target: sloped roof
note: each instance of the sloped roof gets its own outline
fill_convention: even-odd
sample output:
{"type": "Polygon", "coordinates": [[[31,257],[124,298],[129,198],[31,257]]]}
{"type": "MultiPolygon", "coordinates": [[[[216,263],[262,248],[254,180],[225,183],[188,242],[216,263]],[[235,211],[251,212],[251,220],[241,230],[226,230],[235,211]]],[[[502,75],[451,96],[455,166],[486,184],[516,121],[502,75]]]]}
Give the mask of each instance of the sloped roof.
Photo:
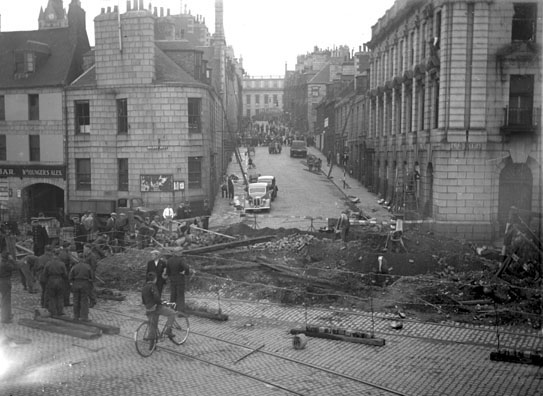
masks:
{"type": "Polygon", "coordinates": [[[22,88],[65,85],[69,83],[76,42],[70,36],[70,28],[60,28],[43,30],[8,32],[0,32],[0,88],[22,88]],[[36,71],[23,78],[15,79],[15,53],[22,50],[36,50],[44,59],[39,61],[36,71]]]}
{"type": "MultiPolygon", "coordinates": [[[[187,83],[202,84],[195,79],[187,72],[183,68],[178,65],[157,46],[155,46],[155,60],[156,82],[176,82],[187,83]]],[[[96,79],[95,64],[76,79],[71,86],[73,87],[96,86],[96,79]]]]}
{"type": "Polygon", "coordinates": [[[157,46],[155,48],[155,62],[156,82],[176,82],[191,83],[202,84],[195,79],[187,72],[183,68],[178,65],[169,57],[157,46]]]}
{"type": "Polygon", "coordinates": [[[328,84],[330,81],[330,63],[328,63],[307,83],[310,84],[328,84]]]}

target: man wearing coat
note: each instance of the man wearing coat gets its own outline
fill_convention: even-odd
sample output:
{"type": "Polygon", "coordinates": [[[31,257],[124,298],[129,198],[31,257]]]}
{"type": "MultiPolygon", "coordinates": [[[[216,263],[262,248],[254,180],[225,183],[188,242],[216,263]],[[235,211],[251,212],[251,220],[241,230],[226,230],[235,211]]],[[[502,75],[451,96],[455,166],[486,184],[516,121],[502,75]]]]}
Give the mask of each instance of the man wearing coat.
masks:
{"type": "Polygon", "coordinates": [[[151,272],[155,272],[157,280],[156,285],[159,292],[160,296],[162,295],[162,291],[167,277],[165,272],[166,270],[166,263],[164,259],[160,257],[160,253],[158,250],[154,250],[151,252],[152,256],[152,260],[148,261],[147,266],[146,275],[151,272]]]}
{"type": "Polygon", "coordinates": [[[48,298],[48,304],[47,308],[52,316],[56,316],[63,315],[64,301],[64,295],[68,276],[65,264],[58,257],[54,257],[45,264],[42,277],[45,281],[46,287],[46,291],[48,298]]]}
{"type": "Polygon", "coordinates": [[[0,305],[1,317],[0,319],[2,323],[12,323],[11,297],[11,279],[12,273],[17,271],[18,267],[10,254],[6,251],[1,253],[0,262],[0,305]]]}
{"type": "Polygon", "coordinates": [[[182,257],[178,256],[173,256],[166,262],[166,273],[170,282],[170,289],[171,291],[170,302],[176,302],[176,311],[185,311],[185,297],[186,277],[189,275],[190,269],[185,263],[182,257]]]}

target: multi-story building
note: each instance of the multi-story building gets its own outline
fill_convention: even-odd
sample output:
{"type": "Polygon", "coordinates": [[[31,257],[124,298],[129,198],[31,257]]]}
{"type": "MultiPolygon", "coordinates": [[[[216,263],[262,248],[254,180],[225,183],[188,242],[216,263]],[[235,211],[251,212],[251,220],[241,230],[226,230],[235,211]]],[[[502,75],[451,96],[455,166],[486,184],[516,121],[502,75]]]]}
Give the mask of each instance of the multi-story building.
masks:
{"type": "MultiPolygon", "coordinates": [[[[287,119],[296,134],[307,136],[313,141],[323,130],[316,130],[317,114],[316,107],[327,94],[327,88],[333,81],[353,79],[354,75],[354,61],[351,57],[349,47],[341,46],[333,50],[322,50],[316,47],[312,53],[298,56],[295,71],[285,71],[284,106],[287,119]]],[[[316,139],[318,147],[322,148],[320,140],[316,139]]]]}
{"type": "Polygon", "coordinates": [[[231,155],[227,143],[233,139],[235,130],[238,126],[241,83],[234,60],[228,57],[222,27],[222,1],[216,1],[216,17],[219,27],[207,48],[198,39],[191,43],[184,34],[178,34],[178,21],[187,19],[144,9],[141,1],[119,16],[118,9],[104,11],[95,18],[96,45],[94,51],[94,63],[66,91],[68,142],[68,181],[69,199],[77,200],[100,199],[120,199],[137,196],[143,198],[146,205],[157,208],[189,201],[194,209],[202,206],[205,200],[212,204],[219,181],[231,155]]]}
{"type": "Polygon", "coordinates": [[[517,2],[502,0],[492,1],[398,0],[372,28],[370,71],[370,89],[369,134],[366,138],[366,148],[374,154],[365,171],[372,173],[375,189],[387,199],[392,199],[399,187],[414,180],[417,193],[418,211],[432,219],[436,232],[450,233],[471,239],[487,241],[502,234],[510,207],[542,212],[541,66],[542,10],[541,3],[536,1],[517,2]]]}
{"type": "Polygon", "coordinates": [[[243,114],[247,119],[252,120],[259,118],[258,116],[269,117],[278,116],[282,114],[283,110],[283,100],[284,78],[271,76],[267,77],[253,77],[245,75],[243,78],[243,114]]]}
{"type": "Polygon", "coordinates": [[[64,87],[71,83],[82,71],[83,56],[90,48],[85,26],[85,13],[77,1],[72,1],[66,15],[61,0],[50,0],[45,11],[40,13],[39,22],[40,29],[32,31],[0,32],[0,204],[3,220],[16,220],[36,216],[41,212],[47,216],[56,215],[64,209],[66,189],[66,145],[65,110],[67,105],[64,87]]]}

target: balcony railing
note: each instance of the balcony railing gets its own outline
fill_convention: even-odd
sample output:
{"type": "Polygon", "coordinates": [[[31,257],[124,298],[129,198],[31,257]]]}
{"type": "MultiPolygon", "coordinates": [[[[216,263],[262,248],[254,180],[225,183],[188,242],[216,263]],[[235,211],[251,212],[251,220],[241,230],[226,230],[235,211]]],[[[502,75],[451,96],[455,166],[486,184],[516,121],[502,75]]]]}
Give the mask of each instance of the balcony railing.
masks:
{"type": "Polygon", "coordinates": [[[502,132],[511,133],[534,133],[540,129],[541,117],[541,107],[535,107],[526,108],[520,107],[511,107],[507,106],[504,108],[503,123],[501,129],[502,132]]]}

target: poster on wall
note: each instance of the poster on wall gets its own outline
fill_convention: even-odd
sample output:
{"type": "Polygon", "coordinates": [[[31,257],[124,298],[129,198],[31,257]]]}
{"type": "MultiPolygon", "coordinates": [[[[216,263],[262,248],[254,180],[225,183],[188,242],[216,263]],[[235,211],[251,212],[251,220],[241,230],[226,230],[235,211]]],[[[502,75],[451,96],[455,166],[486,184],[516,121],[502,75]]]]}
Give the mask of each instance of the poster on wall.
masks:
{"type": "Polygon", "coordinates": [[[173,192],[173,175],[140,175],[140,192],[173,192]]]}

